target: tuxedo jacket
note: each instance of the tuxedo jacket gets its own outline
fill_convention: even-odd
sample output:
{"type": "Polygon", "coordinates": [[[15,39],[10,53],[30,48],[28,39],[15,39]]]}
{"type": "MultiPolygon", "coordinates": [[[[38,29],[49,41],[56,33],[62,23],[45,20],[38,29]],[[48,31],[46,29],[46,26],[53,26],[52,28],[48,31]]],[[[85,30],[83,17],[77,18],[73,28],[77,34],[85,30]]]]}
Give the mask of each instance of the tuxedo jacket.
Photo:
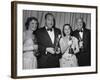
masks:
{"type": "MultiPolygon", "coordinates": [[[[83,50],[76,54],[76,55],[78,59],[80,67],[81,66],[89,66],[91,62],[91,34],[90,30],[86,29],[84,29],[83,32],[83,50]]],[[[73,36],[74,36],[79,40],[80,37],[79,32],[80,31],[76,30],[73,32],[73,36]]]]}
{"type": "Polygon", "coordinates": [[[48,52],[46,54],[46,48],[49,47],[53,47],[54,48],[56,44],[56,38],[57,38],[60,33],[61,35],[61,31],[59,29],[55,28],[54,27],[54,32],[55,38],[54,39],[54,43],[52,43],[51,39],[45,27],[41,28],[36,31],[36,36],[38,45],[39,55],[37,59],[38,59],[38,68],[50,68],[59,67],[59,59],[61,56],[61,54],[52,54],[48,52]]]}
{"type": "MultiPolygon", "coordinates": [[[[90,52],[91,42],[91,34],[90,30],[86,29],[84,29],[83,32],[83,48],[84,50],[82,51],[86,52],[90,52]]],[[[73,36],[74,36],[79,40],[80,39],[80,35],[78,30],[76,30],[73,32],[73,36]]]]}

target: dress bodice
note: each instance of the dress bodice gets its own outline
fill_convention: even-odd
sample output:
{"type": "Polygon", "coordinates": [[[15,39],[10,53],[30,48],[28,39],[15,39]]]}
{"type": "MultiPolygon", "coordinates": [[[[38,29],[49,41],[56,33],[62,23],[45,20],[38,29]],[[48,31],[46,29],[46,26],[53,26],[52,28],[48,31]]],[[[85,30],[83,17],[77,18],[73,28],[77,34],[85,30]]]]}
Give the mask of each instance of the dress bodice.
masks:
{"type": "Polygon", "coordinates": [[[24,32],[23,36],[23,40],[24,50],[28,51],[27,50],[33,51],[34,49],[37,50],[39,48],[37,47],[36,49],[36,44],[37,46],[36,41],[35,35],[27,31],[25,32],[24,32]]]}
{"type": "Polygon", "coordinates": [[[76,48],[77,48],[76,42],[77,44],[77,39],[75,37],[71,36],[72,40],[71,38],[72,42],[72,43],[73,44],[69,45],[69,41],[71,41],[69,39],[65,37],[61,38],[60,43],[61,50],[63,53],[61,54],[63,54],[61,59],[60,60],[60,67],[71,67],[79,65],[77,63],[77,59],[75,55],[74,54],[70,54],[69,51],[70,47],[71,48],[74,50],[76,48]]]}

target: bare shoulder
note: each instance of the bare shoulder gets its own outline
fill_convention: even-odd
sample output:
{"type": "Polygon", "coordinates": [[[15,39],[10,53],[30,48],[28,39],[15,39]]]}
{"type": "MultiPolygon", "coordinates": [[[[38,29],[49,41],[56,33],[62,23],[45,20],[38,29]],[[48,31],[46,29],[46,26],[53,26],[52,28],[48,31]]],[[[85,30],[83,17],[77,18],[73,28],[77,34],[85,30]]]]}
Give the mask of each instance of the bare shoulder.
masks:
{"type": "Polygon", "coordinates": [[[60,43],[64,42],[63,41],[63,37],[60,39],[60,43]]]}
{"type": "Polygon", "coordinates": [[[78,39],[74,36],[72,36],[72,38],[74,41],[78,41],[78,39]]]}

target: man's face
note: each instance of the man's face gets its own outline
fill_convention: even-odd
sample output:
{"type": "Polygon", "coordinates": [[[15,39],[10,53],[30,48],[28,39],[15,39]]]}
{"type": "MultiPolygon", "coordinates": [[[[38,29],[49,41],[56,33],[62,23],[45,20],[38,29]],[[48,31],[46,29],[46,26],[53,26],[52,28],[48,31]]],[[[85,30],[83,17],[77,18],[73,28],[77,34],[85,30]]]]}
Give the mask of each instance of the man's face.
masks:
{"type": "Polygon", "coordinates": [[[46,25],[48,28],[52,28],[54,24],[53,17],[52,15],[47,15],[46,21],[46,25]]]}
{"type": "Polygon", "coordinates": [[[82,30],[83,26],[83,22],[82,19],[78,19],[77,22],[78,30],[82,30]]]}

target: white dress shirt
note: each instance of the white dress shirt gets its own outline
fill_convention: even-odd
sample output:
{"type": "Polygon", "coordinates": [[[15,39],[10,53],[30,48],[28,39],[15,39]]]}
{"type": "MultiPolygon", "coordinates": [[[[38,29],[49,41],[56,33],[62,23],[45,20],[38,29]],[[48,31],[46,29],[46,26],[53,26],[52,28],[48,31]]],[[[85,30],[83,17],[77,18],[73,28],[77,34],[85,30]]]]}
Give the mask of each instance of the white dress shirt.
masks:
{"type": "Polygon", "coordinates": [[[81,38],[82,40],[83,38],[83,32],[79,32],[79,34],[81,38]]]}
{"type": "MultiPolygon", "coordinates": [[[[53,44],[54,44],[55,35],[54,34],[54,29],[52,27],[52,31],[47,31],[53,44]]],[[[47,30],[47,27],[46,28],[47,30]]]]}

